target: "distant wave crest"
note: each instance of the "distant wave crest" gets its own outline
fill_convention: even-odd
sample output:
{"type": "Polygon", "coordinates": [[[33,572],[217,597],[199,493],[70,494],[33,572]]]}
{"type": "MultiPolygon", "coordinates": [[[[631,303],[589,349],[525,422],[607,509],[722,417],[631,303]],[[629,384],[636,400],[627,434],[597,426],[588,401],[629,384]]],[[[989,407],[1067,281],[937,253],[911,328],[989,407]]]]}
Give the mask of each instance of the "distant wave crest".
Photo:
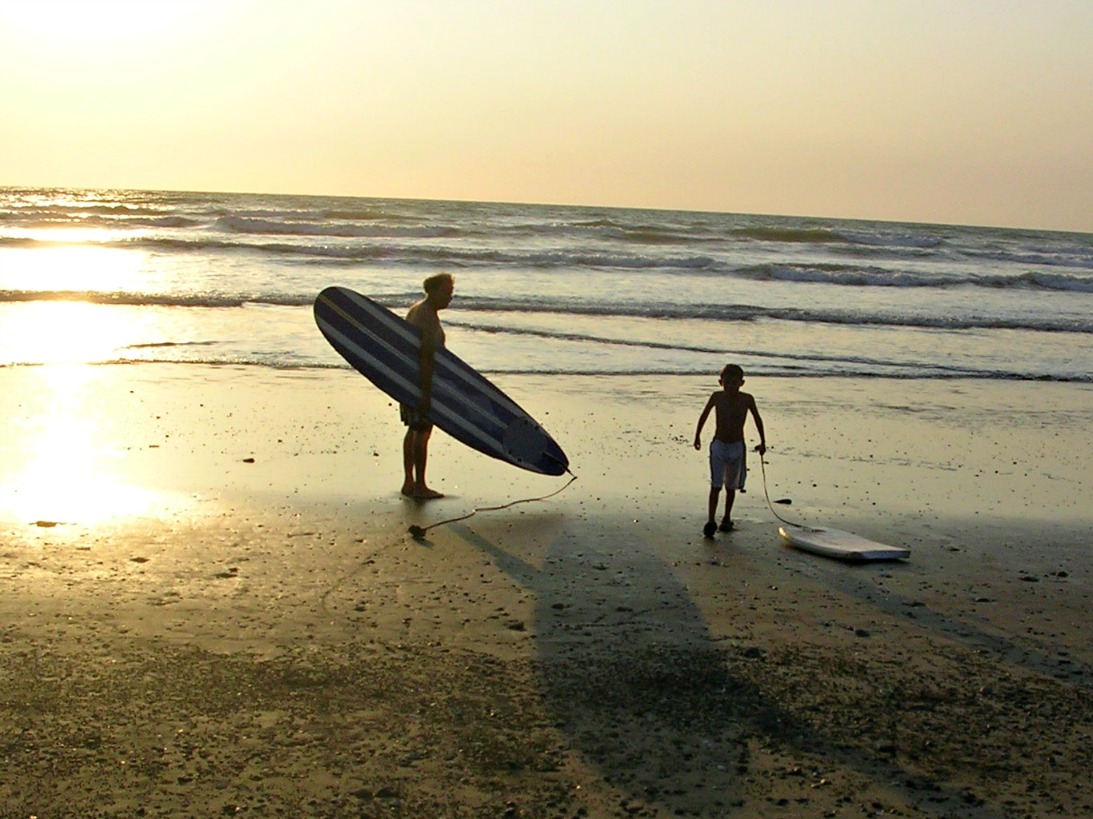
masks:
{"type": "Polygon", "coordinates": [[[783,226],[753,226],[735,229],[730,233],[734,238],[753,241],[793,244],[845,244],[878,247],[913,248],[934,248],[943,243],[939,236],[927,234],[904,234],[886,233],[882,235],[818,227],[814,228],[783,226]]]}
{"type": "MultiPolygon", "coordinates": [[[[1010,318],[972,315],[962,316],[909,315],[851,310],[770,307],[744,304],[642,303],[622,303],[588,300],[575,301],[544,298],[502,298],[459,296],[458,311],[464,313],[495,312],[519,314],[551,314],[593,316],[610,318],[697,319],[726,323],[768,320],[853,326],[882,326],[955,330],[972,329],[1004,329],[1093,334],[1093,317],[1067,317],[1053,316],[1010,318]]],[[[0,290],[0,303],[67,301],[120,306],[155,306],[189,308],[238,308],[249,304],[289,307],[306,307],[313,303],[316,293],[290,292],[214,293],[142,293],[86,291],[40,291],[0,290]]],[[[417,296],[413,292],[383,299],[389,307],[404,306],[417,296]]]]}
{"type": "Polygon", "coordinates": [[[296,236],[325,236],[349,238],[437,238],[457,234],[458,230],[452,226],[424,224],[400,226],[376,224],[360,224],[360,219],[350,223],[343,221],[315,222],[286,221],[282,219],[266,219],[229,215],[216,220],[214,228],[228,233],[296,236]]]}
{"type": "Polygon", "coordinates": [[[150,306],[197,308],[237,308],[249,304],[295,307],[309,305],[314,301],[314,295],[284,293],[286,294],[152,293],[86,291],[61,290],[46,291],[0,290],[0,303],[55,302],[78,302],[90,304],[143,307],[150,306]]]}
{"type": "Polygon", "coordinates": [[[1009,275],[973,274],[962,277],[942,272],[922,272],[876,267],[835,264],[817,264],[801,265],[769,263],[736,269],[734,275],[750,280],[816,283],[854,287],[933,288],[947,288],[968,285],[987,288],[1006,289],[1022,289],[1073,292],[1093,292],[1093,276],[1088,276],[1059,273],[1031,272],[1015,276],[1009,275]]]}

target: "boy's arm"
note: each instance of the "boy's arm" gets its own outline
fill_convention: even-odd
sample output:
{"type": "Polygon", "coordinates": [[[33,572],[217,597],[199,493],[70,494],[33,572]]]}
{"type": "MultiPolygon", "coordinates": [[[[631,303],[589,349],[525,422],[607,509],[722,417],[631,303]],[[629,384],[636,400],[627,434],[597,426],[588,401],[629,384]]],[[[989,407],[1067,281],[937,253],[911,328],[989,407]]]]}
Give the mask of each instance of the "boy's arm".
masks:
{"type": "Polygon", "coordinates": [[[694,443],[694,447],[697,451],[701,449],[701,431],[707,419],[714,404],[714,396],[711,396],[703,410],[698,421],[696,431],[694,443]]]}
{"type": "Polygon", "coordinates": [[[756,450],[761,454],[765,454],[766,449],[765,438],[765,432],[763,423],[755,402],[752,397],[749,408],[755,423],[758,432],[760,436],[760,443],[756,450]]]}

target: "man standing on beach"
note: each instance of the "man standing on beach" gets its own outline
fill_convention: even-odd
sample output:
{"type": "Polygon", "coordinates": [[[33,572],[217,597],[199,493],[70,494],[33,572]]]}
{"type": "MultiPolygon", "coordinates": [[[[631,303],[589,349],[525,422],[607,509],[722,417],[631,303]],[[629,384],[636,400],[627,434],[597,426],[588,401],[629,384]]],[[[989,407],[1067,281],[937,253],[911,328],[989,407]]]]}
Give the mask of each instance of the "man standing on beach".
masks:
{"type": "Polygon", "coordinates": [[[434,426],[426,417],[430,409],[435,350],[444,346],[445,334],[438,315],[439,311],[449,306],[454,293],[454,278],[445,272],[428,278],[422,283],[426,297],[412,305],[405,319],[421,333],[420,363],[420,398],[416,407],[400,404],[400,416],[407,429],[403,444],[404,464],[404,482],[401,492],[405,496],[421,500],[433,499],[443,497],[442,493],[433,490],[427,486],[425,476],[429,440],[434,426]]]}
{"type": "Polygon", "coordinates": [[[737,488],[743,490],[746,473],[745,462],[744,427],[748,412],[752,414],[761,442],[755,449],[762,455],[766,452],[764,427],[753,396],[740,390],[744,382],[744,372],[738,365],[730,364],[723,368],[719,381],[723,389],[711,395],[698,421],[694,443],[695,450],[701,450],[701,431],[711,411],[716,410],[715,434],[710,446],[711,488],[708,501],[708,520],[704,528],[704,536],[711,539],[717,529],[726,532],[733,530],[731,515],[737,488]],[[726,491],[725,513],[719,528],[715,522],[716,510],[720,491],[723,483],[726,491]]]}

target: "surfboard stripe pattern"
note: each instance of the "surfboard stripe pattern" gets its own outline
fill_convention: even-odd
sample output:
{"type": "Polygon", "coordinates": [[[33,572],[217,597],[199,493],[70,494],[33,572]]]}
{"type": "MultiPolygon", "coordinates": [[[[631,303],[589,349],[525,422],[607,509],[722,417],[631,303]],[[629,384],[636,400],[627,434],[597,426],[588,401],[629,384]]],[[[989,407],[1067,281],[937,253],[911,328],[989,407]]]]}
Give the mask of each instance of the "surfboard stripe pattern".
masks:
{"type": "MultiPolygon", "coordinates": [[[[568,470],[568,458],[550,435],[510,398],[478,372],[446,349],[439,349],[435,355],[430,421],[453,437],[479,451],[531,471],[557,476],[568,470]]],[[[371,382],[400,403],[414,405],[420,400],[419,373],[420,336],[416,328],[370,298],[343,287],[328,287],[315,299],[314,312],[317,325],[334,349],[371,382]]]]}

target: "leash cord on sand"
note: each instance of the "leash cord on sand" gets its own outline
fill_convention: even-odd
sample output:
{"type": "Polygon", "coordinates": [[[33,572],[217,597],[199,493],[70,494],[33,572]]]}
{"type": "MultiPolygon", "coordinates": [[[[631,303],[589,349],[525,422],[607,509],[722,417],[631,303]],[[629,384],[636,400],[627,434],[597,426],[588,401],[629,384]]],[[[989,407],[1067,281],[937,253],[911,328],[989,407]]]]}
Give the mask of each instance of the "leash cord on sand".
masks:
{"type": "Polygon", "coordinates": [[[330,613],[327,603],[328,598],[347,581],[358,574],[365,568],[375,562],[375,557],[393,546],[395,542],[391,542],[375,550],[368,558],[364,560],[354,569],[343,576],[325,590],[320,599],[321,608],[328,614],[330,613]]]}
{"type": "Polygon", "coordinates": [[[407,531],[416,539],[423,538],[429,529],[468,519],[479,512],[503,510],[519,504],[544,501],[559,494],[571,485],[578,478],[567,467],[566,472],[571,476],[565,485],[551,493],[539,497],[520,499],[501,505],[490,507],[477,507],[467,514],[437,522],[425,527],[411,525],[407,531]]]}
{"type": "MultiPolygon", "coordinates": [[[[409,527],[410,534],[416,539],[422,538],[429,529],[446,524],[463,520],[471,517],[480,511],[497,511],[519,504],[546,500],[557,495],[571,485],[578,478],[567,467],[566,472],[571,476],[569,481],[556,491],[540,497],[516,500],[500,506],[476,508],[466,515],[437,522],[426,527],[421,527],[414,525],[409,527]]],[[[327,603],[329,597],[343,584],[373,562],[377,555],[394,544],[390,543],[374,552],[371,556],[324,591],[320,598],[320,605],[324,612],[330,613],[327,603]]]]}
{"type": "MultiPolygon", "coordinates": [[[[781,516],[775,509],[771,500],[767,484],[767,480],[764,455],[760,454],[761,473],[762,473],[764,492],[767,504],[775,518],[784,524],[808,529],[809,527],[788,520],[781,516]]],[[[786,497],[775,502],[780,504],[789,505],[792,501],[786,497]]]]}

